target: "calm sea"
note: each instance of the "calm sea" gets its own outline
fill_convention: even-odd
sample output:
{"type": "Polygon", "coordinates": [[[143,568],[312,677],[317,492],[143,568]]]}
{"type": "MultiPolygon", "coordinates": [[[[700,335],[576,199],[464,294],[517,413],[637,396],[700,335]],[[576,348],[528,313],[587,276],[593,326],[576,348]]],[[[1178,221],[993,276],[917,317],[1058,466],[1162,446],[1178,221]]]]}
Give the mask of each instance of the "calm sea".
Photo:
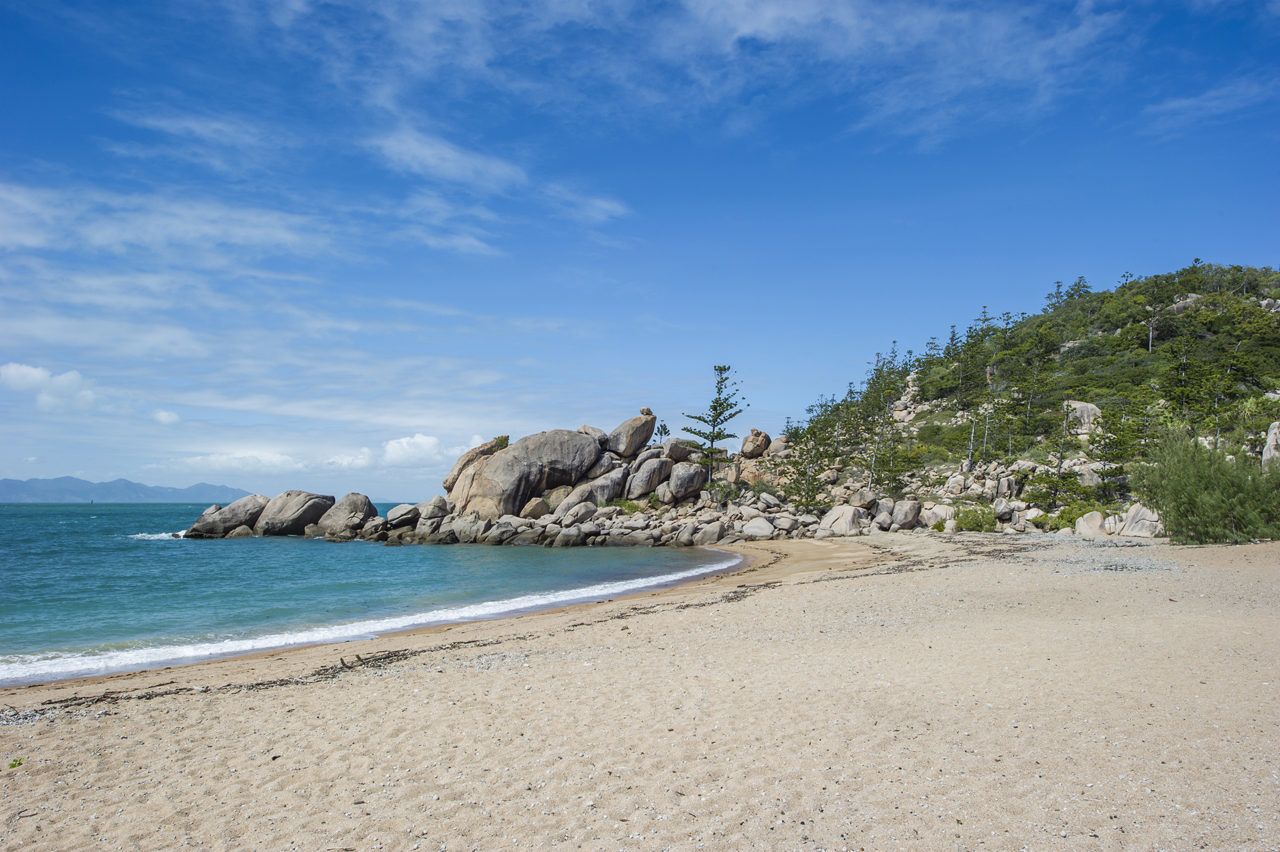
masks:
{"type": "Polygon", "coordinates": [[[535,547],[425,546],[388,547],[363,541],[341,544],[292,538],[242,539],[227,541],[173,539],[168,533],[186,528],[204,505],[26,505],[0,504],[0,684],[24,683],[149,667],[285,646],[352,639],[415,626],[470,620],[578,601],[597,600],[644,587],[660,585],[728,567],[735,558],[711,551],[661,548],[546,549],[535,547]]]}

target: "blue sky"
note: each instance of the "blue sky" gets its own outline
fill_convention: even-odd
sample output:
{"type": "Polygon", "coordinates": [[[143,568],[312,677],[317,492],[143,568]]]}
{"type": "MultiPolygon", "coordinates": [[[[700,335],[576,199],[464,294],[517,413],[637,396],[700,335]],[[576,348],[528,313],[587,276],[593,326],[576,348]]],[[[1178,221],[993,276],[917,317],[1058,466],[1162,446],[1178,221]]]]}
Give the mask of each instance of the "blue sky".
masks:
{"type": "Polygon", "coordinates": [[[712,363],[734,364],[752,406],[738,423],[773,430],[821,395],[840,391],[894,340],[914,349],[981,310],[1035,311],[1055,280],[1085,275],[1097,288],[1192,261],[1276,265],[1280,226],[1280,0],[1111,3],[751,0],[664,2],[322,2],[0,3],[0,476],[122,477],[175,486],[205,479],[270,492],[293,486],[395,498],[431,495],[455,454],[480,437],[591,423],[607,429],[647,404],[676,431],[708,395],[712,363]]]}

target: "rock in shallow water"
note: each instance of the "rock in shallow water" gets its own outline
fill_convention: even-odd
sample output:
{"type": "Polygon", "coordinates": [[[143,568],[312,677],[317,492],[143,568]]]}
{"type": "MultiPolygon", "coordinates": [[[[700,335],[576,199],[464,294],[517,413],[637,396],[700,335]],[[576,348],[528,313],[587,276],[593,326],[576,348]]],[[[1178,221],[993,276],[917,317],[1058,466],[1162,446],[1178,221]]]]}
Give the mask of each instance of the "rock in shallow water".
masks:
{"type": "Polygon", "coordinates": [[[225,507],[218,508],[210,507],[213,511],[206,510],[187,532],[185,537],[194,538],[220,538],[226,536],[240,526],[254,527],[269,501],[265,496],[255,494],[240,498],[225,507]]]}
{"type": "Polygon", "coordinates": [[[414,525],[419,519],[421,512],[417,505],[405,503],[397,505],[388,511],[386,517],[387,524],[390,529],[395,529],[414,525]]]}
{"type": "Polygon", "coordinates": [[[364,526],[367,521],[377,515],[376,509],[367,496],[356,492],[351,492],[338,501],[321,516],[317,524],[324,535],[338,537],[354,537],[364,526]]]}
{"type": "Polygon", "coordinates": [[[272,536],[303,535],[308,525],[316,523],[335,502],[335,497],[297,490],[290,490],[273,497],[263,508],[254,528],[257,535],[272,536]]]}

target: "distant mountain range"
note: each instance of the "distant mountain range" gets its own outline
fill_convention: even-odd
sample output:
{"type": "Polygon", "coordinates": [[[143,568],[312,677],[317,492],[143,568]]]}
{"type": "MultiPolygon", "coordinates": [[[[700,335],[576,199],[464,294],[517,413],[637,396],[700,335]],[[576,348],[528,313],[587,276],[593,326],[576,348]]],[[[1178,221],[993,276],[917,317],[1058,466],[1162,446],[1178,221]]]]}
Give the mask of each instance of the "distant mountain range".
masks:
{"type": "Polygon", "coordinates": [[[60,477],[49,479],[0,479],[0,503],[218,503],[225,504],[250,493],[227,486],[199,483],[186,488],[150,486],[123,479],[97,483],[73,477],[60,477]]]}

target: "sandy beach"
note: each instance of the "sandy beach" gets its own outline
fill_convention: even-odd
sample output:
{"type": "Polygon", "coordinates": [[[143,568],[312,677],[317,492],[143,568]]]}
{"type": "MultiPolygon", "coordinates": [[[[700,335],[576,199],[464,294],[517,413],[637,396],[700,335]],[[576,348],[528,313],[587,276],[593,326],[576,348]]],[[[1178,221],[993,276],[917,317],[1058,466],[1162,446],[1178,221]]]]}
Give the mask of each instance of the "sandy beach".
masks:
{"type": "Polygon", "coordinates": [[[611,602],[336,645],[0,692],[0,847],[17,849],[214,847],[279,849],[664,848],[1277,848],[1280,830],[1280,544],[1205,549],[1056,538],[919,535],[743,545],[753,562],[735,573],[611,602]]]}

